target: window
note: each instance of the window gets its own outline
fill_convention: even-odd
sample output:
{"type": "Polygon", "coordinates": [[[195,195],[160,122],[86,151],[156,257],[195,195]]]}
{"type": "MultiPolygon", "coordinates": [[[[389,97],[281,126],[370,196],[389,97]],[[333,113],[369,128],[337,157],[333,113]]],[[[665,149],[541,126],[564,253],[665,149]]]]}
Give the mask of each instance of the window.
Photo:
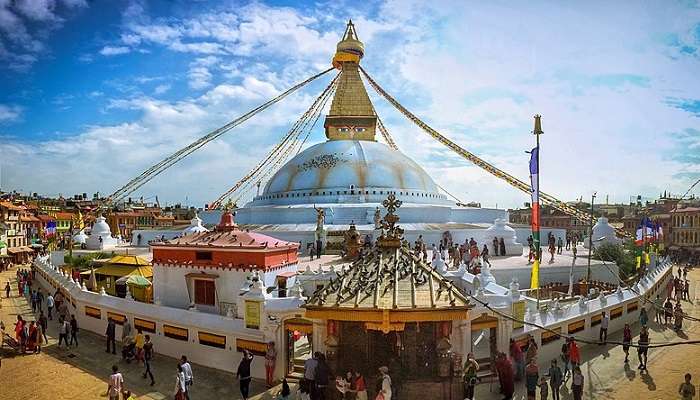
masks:
{"type": "Polygon", "coordinates": [[[215,304],[215,282],[212,280],[205,280],[197,279],[194,280],[195,296],[195,304],[198,304],[214,306],[215,304]]]}
{"type": "Polygon", "coordinates": [[[366,130],[366,128],[362,127],[358,127],[354,128],[354,131],[357,132],[365,132],[366,130]]]}
{"type": "Polygon", "coordinates": [[[349,128],[345,127],[341,128],[338,128],[338,131],[341,132],[349,132],[350,130],[349,128]]]}
{"type": "Polygon", "coordinates": [[[211,261],[212,259],[212,253],[208,251],[197,251],[196,250],[195,255],[196,260],[201,261],[211,261]]]}

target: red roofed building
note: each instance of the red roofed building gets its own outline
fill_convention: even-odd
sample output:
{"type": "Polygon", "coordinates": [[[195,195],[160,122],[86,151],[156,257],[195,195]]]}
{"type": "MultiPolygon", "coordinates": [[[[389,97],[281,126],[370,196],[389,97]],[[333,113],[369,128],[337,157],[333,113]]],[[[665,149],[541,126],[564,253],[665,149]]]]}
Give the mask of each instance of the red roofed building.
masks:
{"type": "Polygon", "coordinates": [[[278,288],[277,293],[285,293],[288,278],[293,277],[297,271],[299,243],[283,241],[266,235],[239,229],[234,222],[233,214],[225,211],[219,223],[213,231],[188,234],[168,241],[151,244],[154,272],[154,301],[166,305],[176,307],[189,307],[193,305],[200,310],[225,314],[232,305],[235,310],[236,299],[249,283],[251,272],[255,272],[264,285],[278,288]]]}

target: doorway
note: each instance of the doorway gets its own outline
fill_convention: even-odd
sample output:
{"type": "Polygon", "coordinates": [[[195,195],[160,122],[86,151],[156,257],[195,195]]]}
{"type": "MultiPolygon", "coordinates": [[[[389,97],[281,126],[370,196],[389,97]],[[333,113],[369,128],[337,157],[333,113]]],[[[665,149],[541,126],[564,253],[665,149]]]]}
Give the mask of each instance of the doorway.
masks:
{"type": "Polygon", "coordinates": [[[295,318],[285,321],[284,325],[285,329],[286,350],[287,362],[286,374],[298,376],[303,375],[304,369],[304,363],[307,359],[311,358],[313,354],[312,325],[311,321],[306,320],[299,318],[295,318]]]}

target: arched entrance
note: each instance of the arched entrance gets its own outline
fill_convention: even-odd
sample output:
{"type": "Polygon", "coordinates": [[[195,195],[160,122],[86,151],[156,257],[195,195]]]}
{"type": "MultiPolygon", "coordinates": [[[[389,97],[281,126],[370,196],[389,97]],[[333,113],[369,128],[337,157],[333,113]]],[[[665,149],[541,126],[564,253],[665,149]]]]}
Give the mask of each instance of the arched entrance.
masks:
{"type": "Polygon", "coordinates": [[[286,350],[286,375],[302,375],[304,370],[303,366],[305,361],[313,355],[313,342],[312,338],[313,326],[311,321],[301,318],[293,318],[284,321],[285,348],[286,350]]]}
{"type": "Polygon", "coordinates": [[[495,371],[495,357],[498,350],[497,346],[498,332],[498,318],[483,313],[481,316],[471,321],[471,351],[474,355],[475,359],[478,363],[482,372],[491,371],[495,371]]]}

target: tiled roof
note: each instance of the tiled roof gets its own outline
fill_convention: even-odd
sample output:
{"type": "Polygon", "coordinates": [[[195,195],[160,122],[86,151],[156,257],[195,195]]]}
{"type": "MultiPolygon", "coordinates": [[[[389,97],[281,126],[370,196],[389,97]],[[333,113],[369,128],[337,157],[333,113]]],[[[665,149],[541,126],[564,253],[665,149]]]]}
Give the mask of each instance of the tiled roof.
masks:
{"type": "Polygon", "coordinates": [[[283,241],[266,235],[234,229],[235,230],[204,232],[186,235],[172,239],[164,243],[155,243],[151,246],[170,246],[174,245],[178,246],[197,247],[220,248],[269,248],[273,249],[288,248],[299,248],[299,243],[283,241]]]}
{"type": "Polygon", "coordinates": [[[14,205],[13,203],[4,201],[2,202],[0,202],[0,207],[3,207],[13,211],[20,211],[24,210],[24,208],[20,206],[14,205]]]}

